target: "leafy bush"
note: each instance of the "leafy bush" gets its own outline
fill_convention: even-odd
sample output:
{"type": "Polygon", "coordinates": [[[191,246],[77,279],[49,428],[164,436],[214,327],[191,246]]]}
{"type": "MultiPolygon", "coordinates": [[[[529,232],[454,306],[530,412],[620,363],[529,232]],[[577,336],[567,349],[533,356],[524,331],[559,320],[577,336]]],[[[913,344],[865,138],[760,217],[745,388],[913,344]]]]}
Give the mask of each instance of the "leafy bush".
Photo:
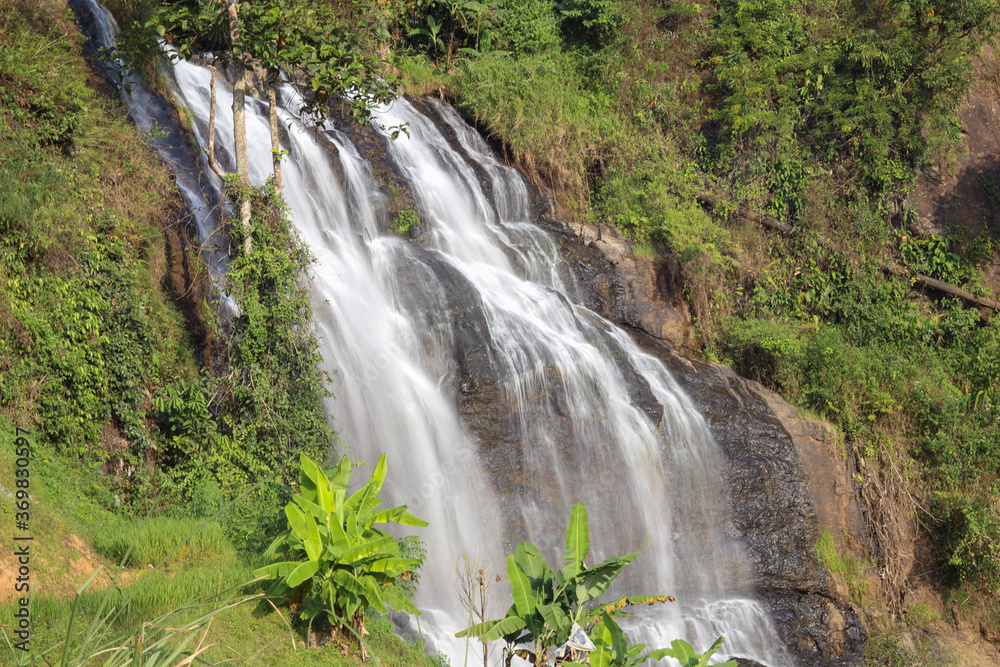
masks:
{"type": "Polygon", "coordinates": [[[724,351],[726,362],[742,375],[788,392],[794,392],[798,384],[798,366],[804,354],[800,325],[786,320],[765,320],[753,318],[732,320],[719,345],[724,351]]]}
{"type": "Polygon", "coordinates": [[[932,510],[943,521],[943,526],[934,531],[937,541],[938,560],[942,570],[953,584],[985,576],[993,580],[1000,572],[1000,520],[995,509],[987,499],[977,500],[963,494],[942,494],[937,497],[932,510]]]}
{"type": "MultiPolygon", "coordinates": [[[[458,637],[475,636],[485,644],[502,638],[506,644],[507,662],[515,654],[534,663],[552,661],[556,664],[579,664],[581,647],[590,641],[584,630],[591,627],[593,651],[589,655],[590,664],[596,667],[636,667],[646,661],[674,657],[685,667],[705,667],[722,642],[722,637],[703,655],[697,655],[684,640],[674,640],[671,649],[658,649],[644,653],[645,645],[629,646],[624,634],[613,618],[628,615],[621,610],[630,605],[672,602],[674,598],[664,595],[623,597],[609,604],[593,604],[605,594],[624,567],[638,556],[638,552],[606,560],[591,567],[585,565],[590,545],[587,513],[583,503],[572,507],[566,535],[564,565],[562,571],[551,568],[533,543],[523,541],[507,559],[507,569],[514,602],[504,618],[482,622],[457,633],[458,637]],[[531,643],[534,650],[518,649],[518,645],[531,643]]],[[[727,661],[723,667],[735,667],[735,661],[727,661]]]]}
{"type": "Polygon", "coordinates": [[[435,59],[443,55],[450,67],[452,58],[461,53],[474,55],[492,50],[498,37],[495,27],[500,3],[490,0],[408,0],[400,4],[396,20],[407,37],[405,41],[409,46],[421,49],[435,59]]]}
{"type": "Polygon", "coordinates": [[[893,195],[913,180],[913,171],[931,148],[928,135],[957,138],[950,116],[971,79],[971,53],[999,27],[994,3],[986,0],[932,6],[923,0],[896,0],[886,3],[856,4],[843,12],[827,2],[808,8],[798,0],[728,0],[720,4],[708,62],[718,82],[714,89],[720,103],[710,116],[723,127],[718,148],[723,168],[750,167],[751,175],[768,189],[771,213],[795,215],[814,161],[829,165],[848,156],[862,178],[863,188],[876,196],[893,195]]]}
{"type": "Polygon", "coordinates": [[[562,17],[562,31],[572,39],[588,42],[594,45],[599,46],[608,42],[625,21],[625,16],[619,4],[613,0],[564,0],[557,5],[562,17]]]}
{"type": "Polygon", "coordinates": [[[504,43],[517,55],[531,55],[543,53],[559,46],[559,25],[556,15],[555,3],[551,0],[505,0],[498,14],[497,26],[504,43]]]}
{"type": "Polygon", "coordinates": [[[414,227],[420,224],[419,218],[413,209],[404,209],[397,213],[393,222],[392,228],[394,233],[404,238],[409,236],[414,227]]]}
{"type": "Polygon", "coordinates": [[[0,52],[0,103],[8,120],[31,129],[25,136],[31,143],[21,148],[55,146],[68,153],[78,138],[84,123],[84,115],[92,95],[85,83],[73,70],[72,45],[65,39],[44,35],[5,16],[0,16],[0,25],[5,33],[0,52]]]}
{"type": "MultiPolygon", "coordinates": [[[[238,200],[245,196],[253,199],[252,250],[247,256],[240,252],[229,265],[226,280],[227,289],[241,308],[233,320],[229,352],[229,373],[218,380],[213,392],[223,397],[218,409],[219,432],[226,438],[217,438],[207,462],[223,490],[232,495],[247,483],[269,479],[273,474],[288,480],[293,474],[291,468],[297,454],[324,455],[334,443],[323,409],[323,399],[329,396],[326,373],[322,369],[307,287],[301,279],[312,260],[307,248],[300,242],[287,217],[287,208],[277,197],[272,184],[243,193],[235,182],[228,184],[238,200]]],[[[234,224],[230,230],[234,248],[242,247],[242,231],[234,224]]]]}

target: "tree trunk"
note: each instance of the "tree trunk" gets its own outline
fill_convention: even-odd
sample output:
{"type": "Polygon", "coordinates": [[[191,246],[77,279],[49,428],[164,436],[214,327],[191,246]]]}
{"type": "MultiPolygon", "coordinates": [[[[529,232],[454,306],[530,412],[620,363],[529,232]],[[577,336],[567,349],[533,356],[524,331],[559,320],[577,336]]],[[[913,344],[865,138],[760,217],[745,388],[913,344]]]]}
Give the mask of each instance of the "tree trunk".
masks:
{"type": "Polygon", "coordinates": [[[281,156],[278,127],[276,97],[275,87],[277,83],[277,75],[274,75],[268,89],[268,98],[270,110],[270,124],[271,146],[273,170],[276,191],[280,196],[282,189],[281,156]]]}
{"type": "Polygon", "coordinates": [[[216,105],[216,90],[215,85],[216,69],[213,63],[212,70],[212,75],[210,83],[210,112],[209,123],[208,148],[204,149],[207,155],[209,166],[220,178],[225,179],[225,173],[217,163],[215,157],[215,127],[216,105]]]}
{"type": "MultiPolygon", "coordinates": [[[[249,188],[249,169],[245,114],[245,99],[247,87],[246,68],[241,51],[241,42],[237,6],[237,0],[227,0],[231,45],[234,52],[233,63],[234,68],[233,99],[234,140],[237,170],[242,188],[249,188]]],[[[251,205],[245,191],[240,199],[239,214],[241,228],[244,234],[243,245],[244,255],[250,255],[252,244],[250,220],[251,216],[251,205]]]]}

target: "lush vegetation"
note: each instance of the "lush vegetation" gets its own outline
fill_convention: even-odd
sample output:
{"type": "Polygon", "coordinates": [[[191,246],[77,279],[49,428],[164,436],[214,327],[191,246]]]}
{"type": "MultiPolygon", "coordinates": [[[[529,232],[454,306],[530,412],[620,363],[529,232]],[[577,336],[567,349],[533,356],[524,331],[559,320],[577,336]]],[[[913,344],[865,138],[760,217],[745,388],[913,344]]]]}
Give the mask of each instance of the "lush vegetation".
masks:
{"type": "MultiPolygon", "coordinates": [[[[335,440],[322,411],[327,379],[319,368],[308,300],[302,281],[310,256],[293,235],[273,187],[252,191],[231,182],[232,197],[256,202],[250,226],[231,231],[236,247],[248,232],[254,239],[246,251],[235,250],[226,288],[240,309],[226,326],[219,326],[202,257],[175,218],[181,203],[168,170],[142,142],[118,101],[92,89],[78,29],[66,7],[57,2],[0,4],[0,439],[3,443],[0,472],[4,488],[15,488],[10,446],[15,424],[28,432],[33,446],[31,528],[45,557],[34,561],[34,582],[43,582],[33,604],[32,654],[11,653],[19,660],[87,660],[94,651],[109,650],[115,664],[176,664],[175,648],[210,662],[237,657],[240,664],[327,664],[337,649],[289,659],[290,648],[306,646],[308,632],[268,605],[228,606],[254,592],[234,589],[250,580],[263,550],[283,528],[281,507],[289,498],[299,452],[326,458],[335,440]],[[105,566],[75,597],[72,592],[101,565],[105,566]]],[[[417,665],[428,660],[422,651],[393,638],[390,624],[373,616],[369,643],[376,656],[417,665]]],[[[0,605],[0,623],[7,629],[17,605],[0,605]]],[[[14,520],[5,502],[3,515],[14,520]]]]}

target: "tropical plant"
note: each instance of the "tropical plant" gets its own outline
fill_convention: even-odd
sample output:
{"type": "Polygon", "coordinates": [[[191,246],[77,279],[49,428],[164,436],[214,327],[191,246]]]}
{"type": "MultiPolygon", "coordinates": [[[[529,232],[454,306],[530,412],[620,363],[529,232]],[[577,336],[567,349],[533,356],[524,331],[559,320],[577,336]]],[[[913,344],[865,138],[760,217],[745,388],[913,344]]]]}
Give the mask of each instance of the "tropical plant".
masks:
{"type": "Polygon", "coordinates": [[[446,48],[444,43],[439,36],[442,25],[433,15],[426,16],[426,28],[421,26],[411,30],[409,35],[426,35],[432,51],[437,52],[444,52],[446,48]]]}
{"type": "Polygon", "coordinates": [[[347,490],[353,462],[345,456],[333,471],[331,481],[316,463],[303,454],[300,459],[299,492],[285,508],[289,529],[275,540],[265,553],[265,557],[281,561],[255,570],[255,575],[275,580],[268,594],[281,596],[294,603],[299,617],[312,623],[316,618],[327,618],[334,636],[344,627],[360,638],[367,633],[364,624],[366,609],[371,608],[383,613],[389,608],[418,615],[419,611],[408,598],[402,582],[421,565],[421,559],[401,556],[400,540],[374,525],[387,522],[410,526],[427,526],[426,522],[407,512],[405,506],[378,510],[382,501],[378,496],[386,475],[386,456],[382,454],[366,485],[348,497],[347,490]]]}
{"type": "MultiPolygon", "coordinates": [[[[590,634],[595,648],[591,654],[589,663],[590,667],[638,667],[649,660],[659,660],[665,657],[671,657],[678,661],[682,667],[708,667],[710,658],[718,651],[724,640],[721,636],[704,654],[698,654],[689,643],[681,639],[675,639],[671,644],[672,648],[655,650],[644,653],[646,647],[642,644],[629,645],[627,638],[620,627],[608,613],[602,612],[600,619],[590,634]]],[[[736,667],[736,660],[730,660],[716,667],[736,667]]]]}
{"type": "MultiPolygon", "coordinates": [[[[641,645],[629,647],[622,631],[613,619],[627,614],[622,610],[629,605],[672,602],[674,597],[666,595],[624,596],[611,603],[585,606],[603,596],[623,568],[639,556],[638,552],[607,560],[588,568],[584,562],[589,552],[589,529],[586,508],[582,503],[572,507],[566,538],[563,570],[555,570],[548,565],[535,545],[526,541],[518,545],[514,555],[508,556],[507,566],[514,604],[509,608],[505,617],[476,624],[457,634],[458,637],[476,636],[485,643],[501,639],[506,642],[505,663],[509,666],[512,656],[517,655],[536,665],[549,663],[576,664],[579,650],[592,650],[591,663],[597,658],[601,665],[628,667],[649,659],[656,660],[666,656],[684,658],[696,655],[685,642],[675,642],[674,649],[659,649],[640,656],[645,647],[641,645]],[[597,628],[592,646],[582,649],[589,641],[584,633],[587,627],[597,628]],[[533,650],[514,648],[525,643],[533,643],[533,650]]],[[[705,661],[718,647],[718,643],[705,655],[705,661]]]]}

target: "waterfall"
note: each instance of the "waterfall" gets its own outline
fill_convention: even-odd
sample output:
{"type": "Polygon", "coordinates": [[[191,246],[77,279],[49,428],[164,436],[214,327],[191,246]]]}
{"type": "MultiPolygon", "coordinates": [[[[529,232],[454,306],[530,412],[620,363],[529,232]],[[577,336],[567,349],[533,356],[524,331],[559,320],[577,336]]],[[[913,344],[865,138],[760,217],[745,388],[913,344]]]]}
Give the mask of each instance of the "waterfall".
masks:
{"type": "MultiPolygon", "coordinates": [[[[479,134],[450,107],[437,101],[414,104],[401,99],[376,113],[379,126],[407,125],[409,134],[387,142],[389,156],[414,192],[421,233],[418,243],[388,233],[386,196],[375,184],[371,167],[342,132],[327,121],[314,126],[297,116],[297,93],[287,84],[278,91],[279,121],[285,128],[284,192],[296,229],[316,257],[310,285],[324,364],[334,374],[334,395],[326,406],[348,454],[372,464],[381,452],[388,453],[387,503],[404,505],[431,524],[419,532],[429,550],[416,603],[425,613],[420,626],[430,645],[462,665],[465,643],[453,637],[469,620],[453,591],[460,557],[480,557],[505,576],[504,559],[518,541],[532,539],[553,564],[561,564],[564,527],[574,502],[588,505],[593,561],[634,551],[643,552],[616,584],[616,593],[675,595],[677,603],[642,608],[625,625],[632,638],[657,648],[682,637],[702,651],[720,634],[727,638],[720,656],[743,656],[771,666],[793,664],[767,614],[748,587],[749,567],[738,542],[724,531],[720,453],[702,417],[661,362],[640,350],[626,332],[571,300],[568,275],[554,240],[531,220],[530,191],[521,174],[497,161],[479,134]]],[[[206,143],[210,70],[181,60],[171,68],[177,102],[188,110],[197,140],[206,143]]],[[[248,98],[247,127],[252,182],[260,183],[269,176],[271,161],[267,103],[248,98]]],[[[231,91],[220,78],[216,121],[221,165],[232,166],[231,91]]],[[[202,165],[178,165],[201,189],[177,177],[194,210],[208,209],[202,192],[219,188],[217,178],[202,165]]],[[[104,41],[115,34],[112,17],[92,0],[77,0],[104,28],[104,41]]],[[[124,98],[136,118],[143,114],[143,90],[138,84],[124,98]]],[[[206,216],[198,233],[209,234],[212,221],[206,216]]],[[[498,615],[508,603],[498,599],[498,615]]]]}

